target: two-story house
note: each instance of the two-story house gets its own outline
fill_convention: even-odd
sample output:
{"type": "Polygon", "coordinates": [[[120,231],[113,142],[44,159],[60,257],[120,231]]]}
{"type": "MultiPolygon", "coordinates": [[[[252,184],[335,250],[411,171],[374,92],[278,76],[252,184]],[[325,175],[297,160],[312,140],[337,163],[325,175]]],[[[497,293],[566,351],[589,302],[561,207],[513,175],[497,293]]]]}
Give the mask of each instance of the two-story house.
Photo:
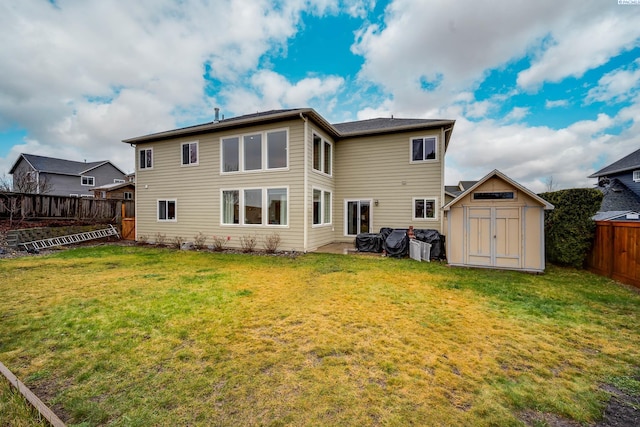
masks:
{"type": "Polygon", "coordinates": [[[154,242],[154,236],[179,237],[189,240],[201,232],[208,236],[229,236],[229,247],[239,247],[241,236],[255,235],[261,238],[276,233],[281,237],[281,250],[310,251],[332,242],[351,242],[358,233],[376,232],[382,227],[432,229],[442,232],[443,222],[441,208],[444,203],[444,159],[455,121],[444,120],[383,118],[332,124],[311,108],[262,112],[124,140],[136,148],[136,238],[143,236],[154,242]]]}
{"type": "Polygon", "coordinates": [[[64,196],[93,197],[92,189],[103,185],[124,182],[126,174],[109,161],[85,162],[74,161],[22,153],[8,172],[13,176],[13,190],[19,192],[44,194],[64,196]]]}
{"type": "Polygon", "coordinates": [[[609,213],[609,215],[600,215],[600,217],[612,217],[615,213],[630,212],[640,212],[640,149],[639,149],[594,173],[589,178],[598,178],[598,188],[602,190],[604,195],[600,211],[602,213],[609,213]]]}

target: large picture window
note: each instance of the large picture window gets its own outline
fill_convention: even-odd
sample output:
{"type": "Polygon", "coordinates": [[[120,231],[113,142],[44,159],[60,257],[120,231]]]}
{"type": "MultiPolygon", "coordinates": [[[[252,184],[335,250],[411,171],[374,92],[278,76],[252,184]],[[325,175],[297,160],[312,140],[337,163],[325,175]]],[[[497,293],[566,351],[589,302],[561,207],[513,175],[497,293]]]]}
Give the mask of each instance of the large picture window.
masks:
{"type": "Polygon", "coordinates": [[[322,225],[331,224],[331,192],[329,191],[317,189],[313,189],[313,225],[322,225]]]}
{"type": "Polygon", "coordinates": [[[436,160],[437,144],[437,137],[417,137],[411,139],[411,162],[419,162],[432,160],[436,160]]]}
{"type": "Polygon", "coordinates": [[[267,133],[267,169],[286,168],[287,166],[287,132],[283,130],[284,131],[279,131],[267,133]]]}
{"type": "Polygon", "coordinates": [[[198,142],[192,142],[188,143],[182,143],[182,165],[194,165],[198,164],[198,142]]]}
{"type": "Polygon", "coordinates": [[[140,170],[147,169],[151,169],[153,166],[153,150],[150,148],[146,149],[143,149],[139,150],[139,161],[138,165],[140,170]]]}
{"type": "Polygon", "coordinates": [[[222,173],[266,170],[283,169],[288,167],[288,130],[277,130],[260,133],[250,134],[221,139],[221,169],[222,173]]]}
{"type": "Polygon", "coordinates": [[[222,172],[235,172],[239,171],[239,157],[240,159],[239,150],[239,138],[237,137],[222,139],[222,172]]]}
{"type": "Polygon", "coordinates": [[[222,225],[247,225],[288,226],[288,188],[253,188],[251,189],[223,190],[221,203],[222,209],[222,225]]]}
{"type": "Polygon", "coordinates": [[[222,191],[222,224],[239,224],[240,220],[240,199],[238,190],[231,190],[227,191],[222,191]]]}
{"type": "Polygon", "coordinates": [[[247,171],[254,170],[258,170],[262,169],[262,134],[256,134],[254,135],[250,135],[244,136],[243,140],[244,156],[244,170],[247,171]]]}
{"type": "Polygon", "coordinates": [[[158,200],[158,221],[177,221],[176,214],[176,200],[158,200]]]}
{"type": "Polygon", "coordinates": [[[313,134],[313,169],[317,171],[322,172],[328,175],[332,175],[332,146],[330,142],[322,138],[318,134],[313,134]]]}
{"type": "Polygon", "coordinates": [[[413,198],[413,220],[428,219],[436,219],[436,198],[413,198]]]}
{"type": "Polygon", "coordinates": [[[287,189],[283,188],[276,188],[274,189],[267,189],[267,196],[268,218],[268,224],[273,225],[287,225],[288,222],[287,217],[287,189]]]}

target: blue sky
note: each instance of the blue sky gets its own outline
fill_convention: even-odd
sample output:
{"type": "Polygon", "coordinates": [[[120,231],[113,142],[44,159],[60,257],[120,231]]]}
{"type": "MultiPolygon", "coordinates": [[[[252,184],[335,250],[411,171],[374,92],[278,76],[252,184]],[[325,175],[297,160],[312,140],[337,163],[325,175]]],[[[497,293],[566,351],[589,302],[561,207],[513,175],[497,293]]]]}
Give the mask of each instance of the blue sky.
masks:
{"type": "Polygon", "coordinates": [[[640,5],[618,5],[618,0],[512,1],[486,0],[254,0],[163,0],[119,1],[25,0],[0,4],[0,141],[0,177],[5,176],[20,152],[80,160],[111,160],[125,171],[133,171],[133,150],[121,140],[154,132],[211,121],[215,106],[227,117],[278,108],[313,107],[332,123],[387,116],[455,119],[456,124],[446,159],[446,181],[451,184],[463,179],[477,179],[496,168],[535,191],[544,191],[552,180],[555,188],[584,187],[596,184],[586,176],[640,147],[640,5]]]}

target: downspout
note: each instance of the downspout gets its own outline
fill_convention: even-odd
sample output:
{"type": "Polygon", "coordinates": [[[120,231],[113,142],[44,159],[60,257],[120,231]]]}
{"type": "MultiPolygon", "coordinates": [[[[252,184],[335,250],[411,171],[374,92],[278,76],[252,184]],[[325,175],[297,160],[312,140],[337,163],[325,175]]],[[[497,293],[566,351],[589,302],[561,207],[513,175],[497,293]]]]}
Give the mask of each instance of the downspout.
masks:
{"type": "MultiPolygon", "coordinates": [[[[441,174],[441,188],[440,201],[441,205],[440,209],[441,213],[440,224],[440,228],[441,232],[444,232],[444,216],[445,212],[441,209],[445,206],[445,167],[446,141],[446,133],[452,131],[453,126],[450,126],[448,129],[441,128],[442,153],[441,174]]],[[[448,226],[450,218],[448,218],[447,224],[448,226]]]]}
{"type": "Polygon", "coordinates": [[[308,241],[308,119],[300,112],[300,117],[304,122],[304,148],[303,152],[304,157],[303,166],[303,183],[304,187],[303,192],[303,252],[307,253],[308,241]]]}

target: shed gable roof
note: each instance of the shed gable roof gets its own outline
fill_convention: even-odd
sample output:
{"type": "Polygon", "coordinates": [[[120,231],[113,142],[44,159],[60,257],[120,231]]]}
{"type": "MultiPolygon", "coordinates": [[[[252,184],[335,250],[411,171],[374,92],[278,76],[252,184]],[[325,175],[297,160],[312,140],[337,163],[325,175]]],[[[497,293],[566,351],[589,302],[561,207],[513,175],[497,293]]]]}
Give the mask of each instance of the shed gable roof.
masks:
{"type": "Polygon", "coordinates": [[[590,175],[588,178],[595,178],[636,169],[640,169],[640,149],[635,151],[613,163],[590,175]]]}
{"type": "Polygon", "coordinates": [[[508,183],[520,191],[526,194],[540,204],[546,210],[550,210],[554,209],[554,206],[530,190],[510,178],[496,169],[491,172],[461,193],[453,200],[444,206],[443,210],[447,211],[465,197],[493,177],[497,177],[508,183]]]}

